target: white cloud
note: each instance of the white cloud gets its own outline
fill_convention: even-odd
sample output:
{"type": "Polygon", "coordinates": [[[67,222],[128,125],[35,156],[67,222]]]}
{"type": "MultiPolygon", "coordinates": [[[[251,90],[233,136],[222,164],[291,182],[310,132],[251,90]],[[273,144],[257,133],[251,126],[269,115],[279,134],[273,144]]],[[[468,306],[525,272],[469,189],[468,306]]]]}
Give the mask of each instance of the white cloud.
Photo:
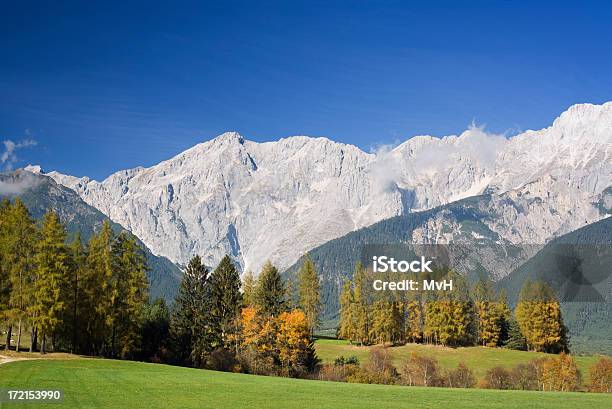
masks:
{"type": "Polygon", "coordinates": [[[11,196],[16,195],[20,195],[25,192],[25,191],[37,186],[41,182],[42,178],[40,178],[29,172],[22,172],[10,175],[0,180],[0,195],[6,195],[11,196]]]}
{"type": "Polygon", "coordinates": [[[4,145],[4,150],[0,156],[0,164],[4,170],[12,170],[13,166],[16,162],[18,158],[16,152],[20,149],[31,147],[37,145],[37,141],[31,138],[16,142],[9,140],[5,140],[1,143],[4,145]]]}

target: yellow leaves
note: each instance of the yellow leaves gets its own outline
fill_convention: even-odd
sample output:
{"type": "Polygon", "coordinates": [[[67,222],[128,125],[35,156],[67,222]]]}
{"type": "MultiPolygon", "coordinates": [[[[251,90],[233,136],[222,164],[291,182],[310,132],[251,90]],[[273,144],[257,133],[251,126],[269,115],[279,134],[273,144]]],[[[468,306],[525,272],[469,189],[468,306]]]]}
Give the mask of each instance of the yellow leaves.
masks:
{"type": "Polygon", "coordinates": [[[305,314],[300,310],[297,309],[290,312],[285,312],[280,315],[278,319],[279,323],[276,339],[279,351],[279,357],[283,366],[299,366],[301,362],[309,342],[309,328],[305,314]]]}
{"type": "Polygon", "coordinates": [[[562,329],[560,306],[558,302],[554,301],[523,301],[518,303],[515,314],[517,321],[529,347],[537,351],[544,351],[560,342],[562,329]]]}
{"type": "Polygon", "coordinates": [[[580,373],[573,358],[565,353],[558,354],[558,356],[541,361],[540,380],[543,390],[552,391],[573,391],[577,390],[580,384],[580,373]]]}
{"type": "Polygon", "coordinates": [[[590,370],[590,383],[589,390],[592,392],[612,393],[612,359],[603,357],[598,360],[598,361],[590,370]]]}

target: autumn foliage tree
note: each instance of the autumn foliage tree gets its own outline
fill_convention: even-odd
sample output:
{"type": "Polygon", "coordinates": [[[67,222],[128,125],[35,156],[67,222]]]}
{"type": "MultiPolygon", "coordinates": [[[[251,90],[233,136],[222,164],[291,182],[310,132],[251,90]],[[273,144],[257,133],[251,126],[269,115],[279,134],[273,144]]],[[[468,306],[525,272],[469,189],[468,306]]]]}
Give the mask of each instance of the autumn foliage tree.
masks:
{"type": "Polygon", "coordinates": [[[601,357],[596,364],[591,367],[590,372],[590,382],[589,389],[591,392],[595,392],[612,393],[612,359],[605,357],[601,357]]]}
{"type": "Polygon", "coordinates": [[[516,320],[530,350],[546,352],[559,352],[568,350],[566,331],[562,318],[560,305],[552,289],[542,282],[536,282],[526,281],[521,290],[518,303],[515,312],[516,320]]]}

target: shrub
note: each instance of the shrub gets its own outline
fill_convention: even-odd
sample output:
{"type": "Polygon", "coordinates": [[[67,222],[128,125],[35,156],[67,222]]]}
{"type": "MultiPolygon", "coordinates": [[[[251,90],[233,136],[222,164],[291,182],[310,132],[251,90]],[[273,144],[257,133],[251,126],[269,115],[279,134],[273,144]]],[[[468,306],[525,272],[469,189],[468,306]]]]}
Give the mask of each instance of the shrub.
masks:
{"type": "Polygon", "coordinates": [[[574,391],[579,389],[581,379],[581,375],[573,358],[565,353],[562,353],[555,357],[543,360],[539,380],[543,390],[554,391],[574,391]]]}
{"type": "Polygon", "coordinates": [[[601,357],[596,364],[591,367],[590,372],[590,380],[589,390],[593,392],[597,392],[612,393],[612,359],[601,357]]]}
{"type": "Polygon", "coordinates": [[[342,382],[346,382],[348,377],[352,375],[359,370],[359,366],[352,364],[339,365],[333,364],[325,364],[320,367],[317,375],[317,379],[322,380],[329,381],[342,382]]]}
{"type": "Polygon", "coordinates": [[[348,382],[353,383],[387,384],[396,384],[399,378],[399,375],[396,369],[391,362],[391,356],[389,353],[387,348],[382,348],[373,348],[370,354],[370,357],[364,365],[356,370],[346,378],[348,382]]]}
{"type": "Polygon", "coordinates": [[[347,358],[341,355],[334,360],[334,365],[342,366],[343,365],[359,365],[359,359],[355,356],[354,355],[347,358]]]}
{"type": "Polygon", "coordinates": [[[213,370],[220,371],[229,372],[234,370],[237,364],[236,356],[233,352],[223,348],[217,348],[211,352],[206,361],[206,367],[213,370]]]}
{"type": "Polygon", "coordinates": [[[483,381],[480,385],[484,388],[491,389],[512,389],[512,381],[510,373],[504,368],[500,367],[495,367],[488,370],[483,381]]]}
{"type": "Polygon", "coordinates": [[[410,386],[443,386],[444,382],[440,376],[440,371],[437,361],[433,358],[426,357],[417,355],[416,353],[412,353],[410,357],[404,366],[402,375],[403,377],[404,383],[410,386]]]}
{"type": "Polygon", "coordinates": [[[537,368],[535,362],[531,362],[524,364],[520,364],[516,366],[510,371],[511,387],[512,389],[521,390],[539,390],[538,373],[537,368]]]}
{"type": "Polygon", "coordinates": [[[456,369],[448,371],[446,376],[447,380],[447,386],[454,388],[472,388],[476,385],[476,380],[472,370],[466,366],[462,361],[456,369]]]}

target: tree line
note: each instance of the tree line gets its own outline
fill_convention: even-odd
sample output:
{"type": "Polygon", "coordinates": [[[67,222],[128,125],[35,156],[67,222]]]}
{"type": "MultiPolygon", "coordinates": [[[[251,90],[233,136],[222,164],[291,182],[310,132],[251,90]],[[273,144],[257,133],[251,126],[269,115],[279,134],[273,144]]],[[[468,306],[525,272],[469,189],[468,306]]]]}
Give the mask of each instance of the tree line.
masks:
{"type": "Polygon", "coordinates": [[[117,358],[146,360],[198,367],[259,373],[270,373],[297,376],[313,370],[318,362],[314,351],[313,336],[321,309],[318,278],[312,261],[308,257],[300,271],[297,290],[290,282],[284,282],[277,268],[267,261],[257,278],[249,272],[243,281],[233,261],[226,255],[213,270],[203,264],[199,256],[193,256],[186,269],[174,304],[169,307],[163,299],[149,301],[146,259],[134,236],[124,231],[115,234],[107,221],[85,244],[78,233],[69,242],[66,229],[55,212],[48,211],[41,222],[34,220],[20,199],[0,203],[0,319],[6,332],[5,348],[24,349],[23,340],[27,331],[30,345],[25,349],[45,353],[50,350],[117,358]]]}
{"type": "Polygon", "coordinates": [[[525,282],[520,294],[518,304],[512,314],[504,293],[497,294],[490,280],[481,279],[472,287],[463,278],[449,270],[445,275],[452,278],[456,288],[452,291],[414,291],[406,294],[377,297],[370,292],[368,273],[362,265],[357,263],[352,279],[345,281],[340,296],[340,319],[338,333],[339,337],[362,345],[381,344],[425,343],[449,346],[470,346],[477,345],[556,353],[569,351],[569,342],[566,328],[563,321],[559,302],[551,288],[540,282],[525,282]]]}
{"type": "Polygon", "coordinates": [[[314,370],[318,363],[314,349],[313,338],[314,329],[318,323],[321,307],[318,278],[312,262],[308,257],[300,270],[298,296],[294,303],[293,287],[285,283],[276,267],[267,261],[257,278],[249,271],[241,281],[239,273],[227,254],[212,272],[203,264],[199,256],[193,257],[187,266],[170,319],[168,348],[165,360],[182,365],[259,374],[272,374],[290,376],[301,376],[314,370]]]}
{"type": "Polygon", "coordinates": [[[15,350],[21,350],[23,336],[28,330],[30,342],[29,351],[47,352],[49,341],[52,350],[113,357],[134,357],[140,345],[140,320],[148,298],[147,268],[144,255],[133,236],[125,231],[115,234],[108,222],[104,223],[98,233],[92,235],[87,243],[83,243],[79,233],[68,243],[66,229],[54,211],[47,212],[42,221],[36,222],[20,199],[6,200],[0,204],[0,319],[6,329],[5,348],[10,348],[11,340],[16,332],[15,350]]]}
{"type": "Polygon", "coordinates": [[[377,346],[371,349],[370,355],[366,361],[362,363],[355,357],[346,358],[342,356],[336,358],[334,362],[323,365],[318,372],[317,379],[322,380],[353,383],[390,384],[412,386],[517,390],[560,391],[564,392],[585,390],[608,393],[612,391],[612,360],[602,356],[590,369],[589,381],[585,384],[574,359],[565,353],[538,358],[526,363],[521,363],[509,369],[499,366],[488,369],[482,378],[478,379],[472,369],[462,361],[454,368],[442,368],[434,356],[411,353],[403,362],[401,373],[394,367],[390,348],[377,346]]]}

